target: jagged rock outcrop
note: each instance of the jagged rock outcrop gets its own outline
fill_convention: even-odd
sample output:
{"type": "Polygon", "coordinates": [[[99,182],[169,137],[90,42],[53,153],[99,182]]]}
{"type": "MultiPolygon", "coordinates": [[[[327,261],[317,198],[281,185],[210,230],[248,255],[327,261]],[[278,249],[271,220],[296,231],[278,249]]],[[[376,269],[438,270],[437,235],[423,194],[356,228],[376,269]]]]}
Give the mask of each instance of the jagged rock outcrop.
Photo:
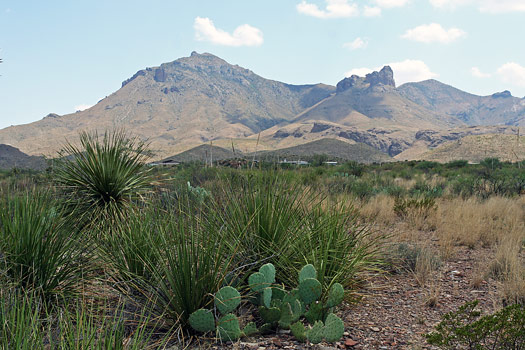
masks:
{"type": "Polygon", "coordinates": [[[395,88],[394,74],[390,66],[384,66],[379,72],[375,71],[366,75],[365,77],[360,77],[356,75],[346,78],[339,82],[336,87],[338,93],[343,92],[352,88],[357,89],[362,89],[378,87],[378,86],[395,88]]]}

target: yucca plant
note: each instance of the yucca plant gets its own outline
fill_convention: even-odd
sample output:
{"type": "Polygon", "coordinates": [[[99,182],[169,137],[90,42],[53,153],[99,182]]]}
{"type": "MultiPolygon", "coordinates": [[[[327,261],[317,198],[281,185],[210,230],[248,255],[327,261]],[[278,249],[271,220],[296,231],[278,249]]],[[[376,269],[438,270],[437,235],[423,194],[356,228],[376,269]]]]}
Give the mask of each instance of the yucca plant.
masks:
{"type": "Polygon", "coordinates": [[[305,264],[312,264],[318,272],[318,279],[326,290],[335,283],[340,283],[350,292],[355,289],[361,274],[366,271],[377,267],[380,260],[377,249],[382,236],[373,234],[369,227],[358,222],[358,216],[356,211],[352,206],[342,203],[331,203],[326,206],[318,205],[310,209],[305,222],[307,229],[303,231],[302,236],[293,242],[293,247],[299,260],[289,261],[288,270],[288,276],[305,264]]]}
{"type": "Polygon", "coordinates": [[[233,179],[228,181],[223,189],[223,195],[218,207],[229,242],[240,245],[239,253],[235,256],[237,265],[252,266],[260,262],[273,262],[280,271],[280,260],[293,260],[294,251],[290,249],[292,247],[291,242],[301,236],[300,231],[304,229],[305,213],[303,203],[315,200],[310,192],[306,191],[300,186],[290,181],[281,174],[270,173],[266,174],[233,179]]]}
{"type": "Polygon", "coordinates": [[[117,289],[141,307],[149,307],[153,315],[162,316],[165,320],[167,325],[187,327],[189,315],[200,308],[207,306],[212,299],[212,295],[221,287],[227,273],[231,271],[232,245],[228,243],[214,212],[209,210],[197,213],[187,212],[192,207],[184,200],[180,200],[176,212],[155,212],[161,208],[150,208],[128,224],[102,240],[112,243],[103,245],[102,253],[106,258],[108,268],[113,277],[117,289]]]}
{"type": "Polygon", "coordinates": [[[110,225],[121,222],[134,209],[134,202],[144,199],[144,195],[150,187],[152,180],[151,168],[144,163],[150,155],[145,144],[137,138],[129,137],[122,129],[111,132],[106,132],[102,138],[96,133],[81,132],[79,144],[67,143],[60,153],[61,159],[57,161],[55,169],[55,177],[58,184],[67,199],[67,203],[76,220],[82,224],[93,225],[104,223],[110,225]]]}
{"type": "Polygon", "coordinates": [[[80,248],[76,239],[76,232],[62,217],[55,203],[49,199],[50,193],[33,191],[29,193],[9,195],[0,200],[0,270],[4,273],[8,284],[24,290],[37,292],[47,300],[52,299],[53,295],[65,295],[74,293],[76,289],[88,270],[88,266],[82,266],[81,262],[89,257],[89,246],[80,248]]]}

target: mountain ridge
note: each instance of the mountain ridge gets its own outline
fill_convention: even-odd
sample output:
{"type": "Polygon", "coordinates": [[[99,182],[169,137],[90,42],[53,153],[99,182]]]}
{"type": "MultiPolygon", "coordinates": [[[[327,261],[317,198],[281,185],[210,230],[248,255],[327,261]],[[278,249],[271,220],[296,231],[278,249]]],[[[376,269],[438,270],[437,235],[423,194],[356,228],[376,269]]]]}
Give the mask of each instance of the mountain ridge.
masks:
{"type": "Polygon", "coordinates": [[[502,125],[508,127],[525,125],[525,100],[514,97],[506,91],[487,96],[474,95],[434,80],[406,84],[396,87],[395,74],[388,65],[363,77],[354,75],[343,79],[335,86],[320,83],[316,84],[294,85],[264,78],[245,68],[231,64],[213,54],[192,52],[190,56],[140,70],[124,81],[120,89],[109,95],[87,110],[61,116],[50,114],[41,120],[28,124],[0,129],[0,143],[10,144],[29,154],[54,156],[66,139],[74,142],[81,130],[102,132],[108,129],[123,128],[149,142],[159,160],[207,142],[234,139],[261,139],[270,149],[284,148],[306,143],[322,138],[331,138],[352,143],[364,143],[395,157],[417,144],[430,149],[446,139],[453,129],[481,125],[502,125]],[[416,136],[423,130],[433,130],[432,140],[421,139],[416,136]]]}

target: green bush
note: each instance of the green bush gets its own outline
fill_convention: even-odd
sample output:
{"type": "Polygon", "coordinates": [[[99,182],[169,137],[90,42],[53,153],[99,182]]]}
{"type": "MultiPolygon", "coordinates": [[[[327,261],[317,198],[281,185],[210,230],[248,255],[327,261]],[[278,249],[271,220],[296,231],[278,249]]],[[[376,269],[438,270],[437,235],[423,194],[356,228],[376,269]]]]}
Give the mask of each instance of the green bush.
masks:
{"type": "Polygon", "coordinates": [[[90,258],[90,250],[89,246],[81,248],[76,240],[77,232],[61,217],[61,213],[54,202],[49,199],[52,194],[45,192],[33,192],[22,194],[9,195],[0,200],[0,270],[8,277],[8,283],[18,288],[39,293],[47,300],[51,300],[54,294],[73,294],[87,272],[87,264],[81,265],[90,258]]]}
{"type": "Polygon", "coordinates": [[[152,168],[146,165],[145,161],[149,156],[146,145],[135,138],[129,138],[124,131],[105,132],[101,140],[97,134],[91,134],[84,132],[80,134],[80,147],[69,142],[60,153],[62,158],[57,161],[55,172],[56,181],[62,190],[76,222],[83,224],[100,225],[98,224],[112,225],[122,222],[133,208],[134,201],[142,200],[146,191],[150,188],[152,180],[151,174],[152,168]]]}
{"type": "Polygon", "coordinates": [[[467,302],[456,311],[446,314],[441,322],[435,327],[435,331],[426,335],[427,340],[429,344],[437,346],[442,349],[461,349],[492,350],[494,349],[517,350],[525,348],[525,306],[518,304],[508,306],[497,312],[491,315],[481,316],[481,312],[476,310],[479,301],[467,302]]]}

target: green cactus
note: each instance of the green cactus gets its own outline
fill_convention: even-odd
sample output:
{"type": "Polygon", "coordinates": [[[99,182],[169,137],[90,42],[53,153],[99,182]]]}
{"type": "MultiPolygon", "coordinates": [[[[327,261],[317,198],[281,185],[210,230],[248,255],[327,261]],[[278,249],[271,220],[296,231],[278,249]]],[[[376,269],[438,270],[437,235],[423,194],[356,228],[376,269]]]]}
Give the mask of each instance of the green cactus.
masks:
{"type": "Polygon", "coordinates": [[[279,287],[272,287],[272,291],[273,299],[282,300],[286,294],[287,294],[285,290],[279,287]]]}
{"type": "Polygon", "coordinates": [[[217,335],[220,340],[225,341],[233,341],[239,339],[241,335],[241,332],[238,318],[233,314],[228,314],[223,316],[218,320],[217,327],[217,335]]]}
{"type": "Polygon", "coordinates": [[[214,299],[215,305],[220,313],[224,315],[230,313],[238,307],[241,301],[241,297],[238,291],[234,288],[230,286],[227,286],[220,289],[215,295],[214,299]]]}
{"type": "Polygon", "coordinates": [[[300,270],[299,275],[299,283],[300,283],[306,279],[309,278],[317,279],[317,272],[314,266],[310,264],[306,265],[300,270]]]}
{"type": "Polygon", "coordinates": [[[266,277],[263,273],[259,272],[255,272],[249,276],[248,282],[251,290],[257,293],[259,293],[269,286],[269,283],[267,282],[266,277]]]}
{"type": "Polygon", "coordinates": [[[327,316],[324,328],[324,336],[327,342],[333,342],[337,341],[342,338],[344,331],[344,323],[339,317],[332,313],[327,316]]]}
{"type": "Polygon", "coordinates": [[[273,323],[278,322],[281,316],[281,311],[280,309],[275,307],[267,308],[263,306],[259,308],[259,313],[261,317],[265,322],[266,323],[272,324],[273,323]]]}
{"type": "Polygon", "coordinates": [[[308,340],[313,344],[317,344],[321,342],[323,340],[324,332],[324,325],[322,321],[316,321],[313,326],[313,327],[306,331],[306,335],[308,340]]]}
{"type": "Polygon", "coordinates": [[[343,286],[339,283],[334,283],[331,287],[328,293],[328,299],[327,297],[326,307],[330,308],[334,307],[338,305],[343,301],[344,297],[344,290],[343,286]]]}
{"type": "Polygon", "coordinates": [[[272,289],[270,288],[265,288],[260,295],[261,297],[261,304],[267,307],[270,307],[272,299],[272,289]]]}
{"type": "Polygon", "coordinates": [[[321,283],[317,280],[313,278],[305,278],[299,285],[299,294],[301,299],[305,304],[309,304],[317,300],[321,297],[322,293],[322,287],[321,283]]]}
{"type": "Polygon", "coordinates": [[[297,340],[301,342],[305,342],[306,340],[306,330],[302,322],[299,321],[294,323],[290,326],[290,329],[292,333],[297,340]]]}
{"type": "Polygon", "coordinates": [[[305,316],[309,323],[313,323],[317,321],[322,320],[323,316],[323,308],[321,303],[317,302],[310,304],[309,310],[305,313],[305,316]]]}
{"type": "Polygon", "coordinates": [[[270,284],[276,283],[275,282],[275,277],[276,273],[274,265],[270,263],[268,263],[264,265],[259,269],[259,272],[263,274],[266,278],[266,282],[270,284]]]}
{"type": "Polygon", "coordinates": [[[257,328],[255,323],[253,322],[248,322],[250,323],[246,324],[243,330],[242,335],[245,336],[250,336],[255,334],[259,332],[259,331],[257,328]]]}
{"type": "Polygon", "coordinates": [[[199,309],[191,314],[189,318],[189,322],[191,327],[196,331],[205,333],[215,330],[215,320],[213,314],[210,310],[203,309],[199,309]]]}
{"type": "Polygon", "coordinates": [[[273,329],[273,328],[272,324],[268,323],[264,323],[259,329],[259,332],[262,334],[266,334],[270,333],[273,329]]]}
{"type": "Polygon", "coordinates": [[[280,318],[278,322],[278,324],[281,328],[288,329],[293,321],[294,321],[294,317],[291,305],[288,303],[283,303],[281,310],[280,318]]]}

